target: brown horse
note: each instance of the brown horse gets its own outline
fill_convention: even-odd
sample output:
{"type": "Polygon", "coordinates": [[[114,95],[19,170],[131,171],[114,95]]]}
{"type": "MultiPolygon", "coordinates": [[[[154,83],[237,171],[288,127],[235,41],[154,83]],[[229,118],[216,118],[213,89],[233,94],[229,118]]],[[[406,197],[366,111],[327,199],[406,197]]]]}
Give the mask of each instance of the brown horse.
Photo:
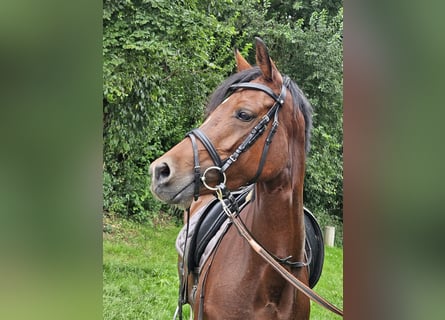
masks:
{"type": "MultiPolygon", "coordinates": [[[[240,217],[252,234],[263,247],[278,257],[292,256],[292,261],[305,261],[304,248],[305,232],[303,218],[303,186],[306,153],[308,149],[311,124],[311,107],[297,85],[278,71],[261,39],[256,39],[256,57],[257,67],[253,67],[236,51],[235,55],[238,72],[227,79],[212,96],[207,109],[207,118],[199,129],[204,138],[193,132],[164,155],[151,164],[152,191],[160,200],[186,208],[192,204],[194,196],[201,196],[203,202],[209,201],[208,196],[214,192],[206,188],[196,177],[197,159],[202,170],[216,165],[218,169],[212,169],[204,175],[206,184],[214,186],[221,182],[221,170],[227,178],[226,185],[229,190],[234,190],[254,182],[255,188],[253,200],[240,212],[240,217]],[[257,136],[240,152],[236,152],[253,133],[257,136]],[[266,123],[259,134],[254,132],[261,121],[266,123]]],[[[287,282],[255,253],[234,227],[230,227],[217,248],[203,266],[197,281],[197,291],[188,295],[195,319],[200,315],[205,319],[308,319],[310,311],[309,299],[287,282]]],[[[308,284],[308,271],[306,267],[287,267],[302,283],[308,284]]],[[[194,203],[194,207],[200,207],[201,203],[194,203]]]]}

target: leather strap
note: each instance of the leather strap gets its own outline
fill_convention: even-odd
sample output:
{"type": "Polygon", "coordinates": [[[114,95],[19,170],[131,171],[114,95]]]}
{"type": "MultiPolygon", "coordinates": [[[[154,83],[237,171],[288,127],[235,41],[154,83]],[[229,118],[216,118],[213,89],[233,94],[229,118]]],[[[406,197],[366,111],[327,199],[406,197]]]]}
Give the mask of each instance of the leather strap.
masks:
{"type": "MultiPolygon", "coordinates": [[[[285,76],[281,89],[280,94],[276,95],[270,88],[262,84],[246,82],[234,84],[230,88],[234,90],[239,89],[249,89],[262,91],[271,97],[275,100],[274,104],[260,121],[251,131],[247,137],[240,145],[231,156],[224,161],[222,160],[210,139],[198,128],[192,130],[186,135],[191,137],[194,135],[201,141],[211,157],[214,163],[217,167],[221,168],[221,172],[225,172],[238,158],[245,151],[263,134],[272,117],[274,118],[274,122],[264,146],[259,166],[255,175],[248,184],[254,183],[261,174],[269,147],[278,125],[278,113],[279,109],[283,104],[286,96],[287,88],[291,79],[285,76]]],[[[195,182],[199,180],[196,179],[196,174],[199,160],[196,159],[197,147],[196,143],[192,140],[195,162],[195,182]]]]}
{"type": "MultiPolygon", "coordinates": [[[[183,255],[182,260],[179,264],[179,275],[180,281],[179,290],[179,294],[177,307],[173,318],[174,320],[178,317],[181,320],[183,319],[183,314],[182,309],[183,305],[187,303],[188,278],[188,274],[185,274],[185,267],[186,263],[185,259],[185,255],[183,255]]],[[[185,238],[188,239],[189,230],[190,222],[190,207],[185,211],[187,212],[186,233],[185,238]]],[[[184,253],[187,249],[187,239],[184,244],[184,253]]]]}
{"type": "Polygon", "coordinates": [[[200,179],[201,175],[200,168],[199,157],[198,148],[195,136],[192,134],[188,134],[188,136],[191,140],[193,152],[194,162],[194,191],[194,200],[196,201],[199,197],[199,193],[201,182],[200,184],[200,179]]]}
{"type": "Polygon", "coordinates": [[[328,310],[338,315],[343,316],[343,311],[331,303],[320,296],[308,286],[302,282],[292,274],[277,261],[275,260],[273,256],[258,243],[252,236],[245,226],[241,219],[238,219],[239,215],[235,212],[232,212],[229,207],[225,204],[223,192],[225,194],[227,193],[223,189],[216,193],[218,194],[218,199],[222,202],[224,210],[235,226],[240,234],[248,243],[258,255],[259,255],[281,275],[286,280],[310,299],[317,303],[328,310]]]}
{"type": "Polygon", "coordinates": [[[278,125],[278,108],[274,115],[274,121],[271,129],[265,141],[265,142],[260,160],[257,171],[254,177],[250,180],[248,184],[250,184],[255,183],[261,174],[263,169],[268,152],[272,139],[276,132],[278,125]]]}
{"type": "Polygon", "coordinates": [[[279,124],[278,119],[278,111],[283,104],[286,97],[287,88],[291,78],[285,77],[280,93],[278,96],[268,87],[257,83],[240,83],[230,86],[235,89],[242,88],[258,90],[262,91],[272,97],[275,101],[274,105],[269,110],[259,123],[254,128],[249,135],[231,156],[227,160],[222,169],[223,173],[233,162],[237,160],[241,153],[248,149],[264,132],[268,124],[273,116],[274,121],[271,129],[265,142],[257,171],[255,175],[247,184],[255,183],[261,174],[263,169],[270,144],[279,124]]]}
{"type": "MultiPolygon", "coordinates": [[[[235,90],[238,89],[242,88],[256,90],[262,91],[267,94],[271,97],[276,101],[280,100],[279,99],[279,96],[278,96],[268,87],[264,85],[258,83],[242,82],[244,83],[239,83],[231,85],[230,88],[235,90]]],[[[283,101],[279,103],[283,104],[283,101]]]]}
{"type": "Polygon", "coordinates": [[[208,138],[199,128],[195,128],[187,134],[189,136],[193,134],[194,135],[201,141],[209,153],[216,166],[220,168],[223,166],[223,161],[222,161],[213,144],[208,138]]]}

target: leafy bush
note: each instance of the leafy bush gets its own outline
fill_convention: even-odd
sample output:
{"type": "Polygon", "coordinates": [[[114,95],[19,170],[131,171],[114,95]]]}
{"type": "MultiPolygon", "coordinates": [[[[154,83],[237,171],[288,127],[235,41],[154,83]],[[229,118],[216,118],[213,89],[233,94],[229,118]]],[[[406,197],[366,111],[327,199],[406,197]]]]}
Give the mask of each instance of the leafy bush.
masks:
{"type": "Polygon", "coordinates": [[[105,0],[103,17],[104,31],[103,47],[104,63],[103,69],[104,147],[104,210],[142,221],[150,220],[160,212],[171,212],[169,208],[154,200],[149,190],[148,168],[150,163],[182,139],[186,132],[200,123],[207,97],[221,81],[234,71],[233,46],[237,47],[250,61],[254,62],[253,37],[259,35],[265,40],[279,69],[295,80],[306,94],[314,107],[314,128],[312,134],[312,148],[307,160],[307,171],[305,185],[305,205],[318,216],[332,217],[336,222],[342,219],[343,174],[342,165],[342,56],[343,12],[341,2],[331,1],[272,2],[244,1],[187,1],[180,2],[148,0],[105,0]]]}
{"type": "Polygon", "coordinates": [[[135,2],[128,1],[124,2],[105,1],[104,6],[104,197],[104,210],[110,211],[144,220],[152,213],[161,209],[161,205],[153,199],[149,191],[148,167],[151,161],[159,156],[183,138],[185,132],[196,125],[200,121],[203,110],[204,101],[212,89],[229,70],[216,66],[212,61],[211,53],[223,43],[218,37],[230,39],[232,30],[221,25],[213,18],[205,16],[198,11],[168,2],[151,1],[135,2]]]}

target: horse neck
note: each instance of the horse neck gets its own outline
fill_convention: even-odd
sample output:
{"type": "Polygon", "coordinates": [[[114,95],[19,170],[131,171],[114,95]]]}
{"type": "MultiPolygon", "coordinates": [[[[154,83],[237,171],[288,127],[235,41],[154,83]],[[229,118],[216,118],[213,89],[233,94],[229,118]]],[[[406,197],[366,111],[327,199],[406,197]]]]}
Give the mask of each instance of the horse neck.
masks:
{"type": "Polygon", "coordinates": [[[271,181],[257,183],[254,207],[254,217],[252,221],[252,232],[265,247],[278,256],[287,256],[291,255],[296,259],[303,260],[304,236],[303,199],[304,160],[300,166],[292,166],[282,171],[279,176],[271,181]]]}

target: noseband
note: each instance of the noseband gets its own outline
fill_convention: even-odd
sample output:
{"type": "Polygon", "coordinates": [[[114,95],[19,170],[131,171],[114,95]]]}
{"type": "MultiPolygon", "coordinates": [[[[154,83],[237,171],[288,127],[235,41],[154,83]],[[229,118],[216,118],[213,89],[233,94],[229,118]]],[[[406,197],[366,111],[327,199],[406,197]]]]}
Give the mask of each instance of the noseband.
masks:
{"type": "Polygon", "coordinates": [[[276,95],[269,87],[261,84],[246,82],[234,84],[229,87],[234,91],[240,89],[246,89],[262,91],[271,97],[275,100],[274,104],[251,131],[247,137],[227,159],[222,160],[213,144],[203,131],[198,128],[192,130],[187,135],[191,140],[194,157],[194,170],[195,180],[194,199],[198,200],[201,181],[206,188],[213,190],[214,188],[209,186],[206,181],[206,175],[209,171],[214,170],[218,172],[220,176],[220,183],[225,179],[225,171],[237,160],[240,155],[251,147],[255,142],[265,131],[269,122],[274,119],[273,123],[265,142],[256,175],[245,185],[254,184],[261,174],[269,148],[273,137],[276,132],[278,125],[278,112],[284,103],[286,96],[287,88],[291,79],[285,76],[280,94],[276,95]],[[207,168],[202,176],[199,160],[198,148],[196,138],[198,138],[204,146],[214,162],[214,166],[207,168]]]}

